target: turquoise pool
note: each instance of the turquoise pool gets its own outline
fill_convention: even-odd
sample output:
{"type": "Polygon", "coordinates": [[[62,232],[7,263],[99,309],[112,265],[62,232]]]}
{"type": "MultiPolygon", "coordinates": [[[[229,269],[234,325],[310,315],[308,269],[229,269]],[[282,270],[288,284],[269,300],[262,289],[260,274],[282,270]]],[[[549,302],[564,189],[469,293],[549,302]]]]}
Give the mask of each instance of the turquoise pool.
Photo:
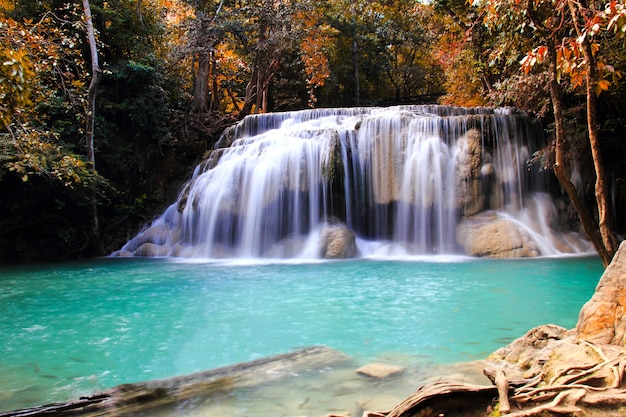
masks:
{"type": "Polygon", "coordinates": [[[164,259],[101,259],[78,262],[7,267],[0,268],[0,411],[75,398],[124,383],[164,378],[237,363],[313,345],[325,345],[351,356],[359,363],[392,357],[401,364],[423,362],[446,364],[479,360],[539,324],[553,323],[568,327],[574,326],[581,306],[590,298],[604,268],[596,256],[515,260],[483,260],[444,257],[403,260],[364,259],[330,262],[292,263],[175,261],[164,259]]]}

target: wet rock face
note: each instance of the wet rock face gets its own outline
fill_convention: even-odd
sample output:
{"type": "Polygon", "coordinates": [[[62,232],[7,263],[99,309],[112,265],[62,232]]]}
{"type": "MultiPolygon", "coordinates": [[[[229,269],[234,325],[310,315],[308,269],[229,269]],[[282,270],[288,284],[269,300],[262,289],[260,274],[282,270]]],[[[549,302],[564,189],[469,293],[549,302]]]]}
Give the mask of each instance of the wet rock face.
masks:
{"type": "Polygon", "coordinates": [[[467,255],[481,257],[504,258],[534,257],[539,255],[536,245],[525,232],[511,221],[498,217],[494,212],[485,212],[461,222],[457,228],[457,241],[464,249],[467,255]]]}
{"type": "Polygon", "coordinates": [[[481,184],[480,177],[481,173],[482,155],[481,135],[475,128],[466,133],[466,135],[460,139],[458,152],[456,158],[456,176],[457,180],[456,197],[462,214],[466,216],[471,216],[476,214],[482,210],[484,205],[484,199],[481,194],[481,184]]]}
{"type": "Polygon", "coordinates": [[[328,259],[342,259],[354,257],[357,252],[357,248],[355,238],[355,233],[351,231],[344,225],[332,225],[322,231],[320,240],[321,244],[320,251],[322,257],[328,259]]]}
{"type": "Polygon", "coordinates": [[[171,242],[179,241],[181,232],[178,228],[172,229],[168,223],[156,223],[141,232],[127,243],[122,249],[111,254],[114,257],[128,257],[132,256],[149,257],[162,257],[172,255],[172,247],[171,242]]]}
{"type": "Polygon", "coordinates": [[[136,249],[133,253],[134,256],[151,257],[161,257],[170,255],[170,250],[169,246],[164,245],[160,245],[152,243],[144,243],[136,249]]]}
{"type": "Polygon", "coordinates": [[[576,328],[577,338],[599,344],[609,344],[626,347],[626,241],[624,241],[612,261],[603,274],[592,298],[585,304],[581,310],[576,328]]]}

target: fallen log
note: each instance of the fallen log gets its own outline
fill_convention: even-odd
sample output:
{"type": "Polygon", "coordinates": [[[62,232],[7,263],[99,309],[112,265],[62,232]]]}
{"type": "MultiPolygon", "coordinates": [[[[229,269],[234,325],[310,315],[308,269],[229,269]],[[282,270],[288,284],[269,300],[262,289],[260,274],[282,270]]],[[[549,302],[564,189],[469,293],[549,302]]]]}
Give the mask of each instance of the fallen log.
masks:
{"type": "Polygon", "coordinates": [[[103,393],[85,397],[81,397],[80,399],[66,402],[54,403],[28,408],[7,412],[0,413],[0,416],[5,417],[11,416],[12,417],[48,416],[52,415],[57,416],[61,416],[65,415],[69,416],[80,415],[84,411],[95,405],[99,404],[111,398],[110,394],[103,393]]]}
{"type": "Polygon", "coordinates": [[[0,412],[0,417],[35,417],[52,415],[62,417],[118,416],[167,406],[173,403],[196,397],[206,397],[213,394],[239,388],[253,387],[308,371],[344,363],[350,360],[346,355],[324,346],[315,346],[296,351],[229,366],[182,376],[159,380],[119,385],[103,392],[69,401],[49,404],[6,412],[0,412]]]}

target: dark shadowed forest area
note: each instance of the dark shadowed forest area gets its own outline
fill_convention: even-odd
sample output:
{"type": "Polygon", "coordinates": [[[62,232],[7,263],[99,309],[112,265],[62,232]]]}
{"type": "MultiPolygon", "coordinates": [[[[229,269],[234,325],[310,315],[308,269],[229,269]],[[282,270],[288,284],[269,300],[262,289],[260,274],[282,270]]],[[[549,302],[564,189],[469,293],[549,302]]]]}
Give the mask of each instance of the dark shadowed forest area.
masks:
{"type": "Polygon", "coordinates": [[[626,11],[624,0],[610,2],[586,0],[435,0],[427,4],[409,0],[370,1],[366,0],[85,0],[81,2],[21,0],[0,0],[0,262],[36,261],[102,255],[118,248],[167,204],[172,202],[197,163],[211,150],[223,129],[250,114],[311,108],[432,103],[460,106],[513,106],[542,119],[548,144],[529,161],[553,172],[554,192],[564,195],[572,202],[572,218],[590,238],[606,266],[626,230],[626,11]]]}

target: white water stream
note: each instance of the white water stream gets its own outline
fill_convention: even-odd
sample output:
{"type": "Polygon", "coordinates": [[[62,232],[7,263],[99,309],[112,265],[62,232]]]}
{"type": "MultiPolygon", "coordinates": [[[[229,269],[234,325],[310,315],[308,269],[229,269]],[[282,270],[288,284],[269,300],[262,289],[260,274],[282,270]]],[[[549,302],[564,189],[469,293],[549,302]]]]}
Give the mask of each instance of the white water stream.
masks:
{"type": "Polygon", "coordinates": [[[465,217],[491,210],[500,218],[509,220],[534,242],[533,250],[540,256],[585,250],[580,244],[562,244],[556,216],[545,217],[555,210],[546,193],[549,174],[527,166],[532,153],[543,145],[542,129],[532,118],[507,109],[463,108],[435,106],[401,106],[387,108],[324,109],[250,116],[225,134],[207,160],[197,167],[193,177],[183,189],[178,200],[145,230],[125,245],[117,255],[198,257],[203,258],[320,258],[320,237],[327,226],[339,223],[356,234],[358,255],[402,254],[415,255],[465,254],[457,239],[458,222],[465,217]]]}

